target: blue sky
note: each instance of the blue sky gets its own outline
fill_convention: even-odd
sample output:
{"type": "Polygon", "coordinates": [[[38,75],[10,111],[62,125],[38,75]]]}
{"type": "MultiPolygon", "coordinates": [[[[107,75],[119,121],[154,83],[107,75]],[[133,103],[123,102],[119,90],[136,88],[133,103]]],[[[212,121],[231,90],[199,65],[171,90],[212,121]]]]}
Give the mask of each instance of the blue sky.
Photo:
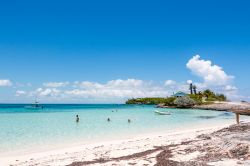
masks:
{"type": "Polygon", "coordinates": [[[0,102],[29,102],[34,100],[35,96],[44,102],[76,102],[83,103],[122,102],[127,98],[132,97],[154,95],[167,95],[180,88],[190,80],[200,85],[200,89],[205,88],[214,88],[220,92],[226,93],[234,100],[248,100],[250,95],[249,80],[248,76],[250,56],[250,13],[248,9],[250,2],[246,1],[217,1],[213,0],[205,1],[145,1],[95,1],[46,1],[17,1],[12,0],[0,3],[0,80],[5,80],[0,87],[0,102]],[[235,76],[221,85],[219,77],[212,85],[205,80],[206,74],[212,73],[200,73],[192,67],[188,69],[187,64],[197,54],[201,55],[198,62],[211,60],[212,64],[220,66],[227,76],[235,76]],[[68,83],[63,86],[44,86],[45,83],[68,83]],[[166,80],[173,80],[176,85],[171,87],[165,85],[166,80]],[[80,82],[91,82],[91,86],[85,84],[80,86],[80,82]],[[231,86],[230,92],[224,90],[226,86],[231,86]],[[139,92],[135,94],[128,92],[130,90],[139,92]],[[40,96],[44,90],[46,95],[40,96]],[[154,94],[149,93],[157,89],[154,94]],[[16,91],[23,92],[17,95],[16,91]],[[120,81],[108,83],[113,80],[120,81]]]}

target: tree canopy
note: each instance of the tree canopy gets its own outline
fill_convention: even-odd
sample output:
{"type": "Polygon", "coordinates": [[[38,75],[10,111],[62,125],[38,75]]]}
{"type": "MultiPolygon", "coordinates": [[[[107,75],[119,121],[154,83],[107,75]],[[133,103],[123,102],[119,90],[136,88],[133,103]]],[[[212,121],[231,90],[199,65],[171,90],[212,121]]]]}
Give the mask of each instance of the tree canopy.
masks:
{"type": "MultiPolygon", "coordinates": [[[[207,102],[222,101],[226,101],[227,99],[227,97],[223,94],[217,94],[212,91],[208,89],[204,91],[194,94],[189,94],[188,97],[194,101],[196,105],[206,104],[207,102]]],[[[172,106],[176,107],[177,105],[178,104],[174,101],[178,99],[177,97],[164,97],[166,98],[160,97],[148,97],[146,98],[133,98],[126,101],[126,104],[144,104],[153,105],[162,104],[168,106],[172,106]]]]}

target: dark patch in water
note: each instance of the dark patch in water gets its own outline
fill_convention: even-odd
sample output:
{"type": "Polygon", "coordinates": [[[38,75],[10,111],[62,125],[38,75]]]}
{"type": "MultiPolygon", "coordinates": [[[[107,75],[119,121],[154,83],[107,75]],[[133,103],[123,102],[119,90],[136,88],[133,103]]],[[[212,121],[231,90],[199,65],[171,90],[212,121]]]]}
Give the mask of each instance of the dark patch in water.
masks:
{"type": "Polygon", "coordinates": [[[197,118],[204,119],[212,119],[217,117],[215,116],[197,116],[197,118]]]}
{"type": "Polygon", "coordinates": [[[232,113],[228,112],[225,112],[219,115],[220,116],[232,116],[232,113]]]}

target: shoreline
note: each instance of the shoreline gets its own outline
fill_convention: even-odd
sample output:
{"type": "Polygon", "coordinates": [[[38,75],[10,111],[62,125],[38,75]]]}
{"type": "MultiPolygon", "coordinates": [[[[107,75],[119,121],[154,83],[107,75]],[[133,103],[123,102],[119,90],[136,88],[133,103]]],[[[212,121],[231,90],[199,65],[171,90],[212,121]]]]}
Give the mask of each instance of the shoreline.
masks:
{"type": "Polygon", "coordinates": [[[146,134],[139,136],[135,136],[134,138],[126,139],[114,140],[102,142],[87,144],[82,143],[77,145],[72,145],[72,147],[63,148],[59,148],[52,150],[34,153],[19,156],[21,155],[1,157],[1,165],[33,165],[37,164],[42,165],[45,163],[48,163],[52,165],[66,165],[78,160],[93,160],[104,157],[104,159],[106,154],[111,151],[116,154],[110,154],[111,157],[116,157],[123,156],[148,150],[152,149],[155,146],[159,146],[166,145],[174,143],[178,143],[182,141],[190,139],[194,139],[198,134],[202,134],[212,132],[230,125],[231,124],[222,124],[224,125],[215,126],[206,128],[206,127],[192,129],[168,133],[156,133],[146,134]],[[81,155],[86,154],[85,157],[81,155]]]}
{"type": "MultiPolygon", "coordinates": [[[[237,113],[244,115],[250,115],[250,103],[234,102],[215,102],[211,104],[196,105],[190,109],[210,110],[217,111],[226,111],[230,112],[237,113]]],[[[165,106],[160,104],[155,107],[160,108],[176,108],[178,107],[170,106],[165,106]]]]}

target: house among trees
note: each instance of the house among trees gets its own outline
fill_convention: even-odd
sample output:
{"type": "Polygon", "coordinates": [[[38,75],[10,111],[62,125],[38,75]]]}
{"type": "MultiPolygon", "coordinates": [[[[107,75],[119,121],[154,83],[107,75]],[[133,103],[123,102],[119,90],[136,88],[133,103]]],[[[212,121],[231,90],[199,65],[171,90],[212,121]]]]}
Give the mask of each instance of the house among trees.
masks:
{"type": "Polygon", "coordinates": [[[183,97],[188,95],[188,94],[180,91],[172,95],[172,97],[183,97]]]}

